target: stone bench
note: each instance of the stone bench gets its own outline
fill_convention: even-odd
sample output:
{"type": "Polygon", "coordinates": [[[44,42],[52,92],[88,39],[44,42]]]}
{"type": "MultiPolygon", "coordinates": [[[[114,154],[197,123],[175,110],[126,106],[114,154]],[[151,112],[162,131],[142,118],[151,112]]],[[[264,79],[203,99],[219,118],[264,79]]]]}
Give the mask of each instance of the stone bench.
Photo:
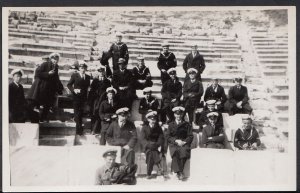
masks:
{"type": "Polygon", "coordinates": [[[41,17],[38,17],[37,22],[44,23],[53,23],[53,22],[59,25],[69,25],[67,26],[77,25],[84,26],[85,24],[85,22],[81,21],[77,21],[69,19],[63,18],[64,19],[57,18],[53,18],[49,17],[45,18],[41,17]]]}
{"type": "Polygon", "coordinates": [[[39,126],[38,124],[28,123],[10,123],[9,126],[9,146],[17,148],[27,146],[36,146],[38,145],[39,135],[39,126]]]}

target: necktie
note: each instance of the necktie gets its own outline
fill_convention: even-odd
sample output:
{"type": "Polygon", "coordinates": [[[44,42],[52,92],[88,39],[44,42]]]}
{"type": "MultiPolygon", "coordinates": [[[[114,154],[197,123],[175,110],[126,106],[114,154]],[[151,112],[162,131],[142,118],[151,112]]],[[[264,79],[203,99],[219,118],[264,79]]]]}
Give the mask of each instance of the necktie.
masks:
{"type": "Polygon", "coordinates": [[[82,79],[85,80],[85,76],[86,75],[82,74],[82,79]]]}

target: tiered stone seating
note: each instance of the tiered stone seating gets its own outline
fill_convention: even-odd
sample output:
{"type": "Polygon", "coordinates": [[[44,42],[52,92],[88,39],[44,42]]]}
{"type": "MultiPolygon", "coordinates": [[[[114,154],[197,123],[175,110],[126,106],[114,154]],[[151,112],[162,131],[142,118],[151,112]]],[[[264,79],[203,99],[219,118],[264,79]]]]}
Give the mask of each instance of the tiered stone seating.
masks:
{"type": "Polygon", "coordinates": [[[277,124],[278,129],[283,132],[287,134],[288,122],[288,101],[289,99],[287,74],[288,70],[288,51],[287,32],[281,32],[277,33],[273,31],[257,31],[253,30],[251,37],[252,44],[255,51],[258,63],[262,66],[262,74],[266,82],[270,82],[269,91],[269,101],[271,102],[272,108],[274,115],[274,120],[277,124]]]}

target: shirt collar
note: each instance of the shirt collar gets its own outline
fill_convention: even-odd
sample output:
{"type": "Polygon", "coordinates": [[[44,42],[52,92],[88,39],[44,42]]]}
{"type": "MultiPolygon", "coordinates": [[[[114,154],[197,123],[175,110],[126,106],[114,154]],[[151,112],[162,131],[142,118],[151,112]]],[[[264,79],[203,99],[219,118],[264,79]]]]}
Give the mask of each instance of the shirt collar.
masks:
{"type": "Polygon", "coordinates": [[[14,81],[13,82],[19,87],[19,84],[14,81]]]}

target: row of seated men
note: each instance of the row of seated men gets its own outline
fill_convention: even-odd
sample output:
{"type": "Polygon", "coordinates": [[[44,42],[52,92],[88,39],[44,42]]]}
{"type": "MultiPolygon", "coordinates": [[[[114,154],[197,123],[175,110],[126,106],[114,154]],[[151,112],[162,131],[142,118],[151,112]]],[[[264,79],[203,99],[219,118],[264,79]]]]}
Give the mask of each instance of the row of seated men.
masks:
{"type": "MultiPolygon", "coordinates": [[[[184,180],[183,169],[186,160],[190,158],[190,145],[193,140],[192,125],[183,119],[186,112],[185,108],[181,106],[176,106],[171,109],[174,119],[168,121],[168,128],[163,135],[161,127],[158,123],[158,113],[149,109],[145,115],[146,121],[142,129],[142,137],[141,139],[146,157],[149,179],[151,179],[151,174],[154,164],[160,165],[157,160],[161,161],[162,157],[166,152],[168,145],[172,159],[172,171],[177,173],[178,179],[184,180]],[[153,128],[158,128],[158,135],[153,128]],[[144,131],[147,126],[149,131],[144,131]]],[[[107,105],[107,111],[103,114],[103,122],[101,122],[101,144],[104,145],[106,140],[109,145],[121,146],[122,150],[121,154],[122,158],[122,163],[132,166],[135,164],[135,154],[133,148],[137,142],[137,138],[135,125],[129,119],[129,108],[125,107],[114,109],[117,102],[114,98],[118,91],[112,87],[108,87],[106,90],[107,99],[101,102],[100,107],[103,111],[105,105],[107,105]]],[[[219,119],[220,112],[218,112],[210,106],[215,106],[215,102],[208,102],[208,107],[211,111],[206,114],[205,124],[203,124],[202,139],[203,146],[209,148],[224,148],[224,133],[222,125],[217,123],[219,119]]],[[[234,145],[241,149],[255,149],[260,143],[257,131],[251,125],[251,120],[248,119],[247,126],[243,129],[238,131],[234,140],[234,145]]],[[[12,70],[13,82],[9,84],[10,92],[10,108],[13,101],[11,99],[16,98],[24,98],[24,92],[20,81],[22,74],[22,70],[12,70]]],[[[71,77],[69,85],[74,81],[74,76],[81,76],[75,72],[71,77]]],[[[73,93],[81,93],[81,90],[77,88],[73,88],[73,93]]],[[[151,98],[151,90],[145,89],[145,93],[151,98]]],[[[82,122],[80,126],[76,128],[78,135],[82,128],[82,122]]],[[[80,69],[84,71],[87,67],[84,65],[80,65],[80,69]]],[[[81,77],[82,84],[86,82],[86,77],[81,77]]],[[[74,97],[74,109],[78,103],[74,97]]],[[[14,114],[14,108],[10,109],[10,114],[14,114]]],[[[78,117],[75,117],[77,126],[78,117]]],[[[170,73],[175,71],[170,70],[170,73]]]]}

